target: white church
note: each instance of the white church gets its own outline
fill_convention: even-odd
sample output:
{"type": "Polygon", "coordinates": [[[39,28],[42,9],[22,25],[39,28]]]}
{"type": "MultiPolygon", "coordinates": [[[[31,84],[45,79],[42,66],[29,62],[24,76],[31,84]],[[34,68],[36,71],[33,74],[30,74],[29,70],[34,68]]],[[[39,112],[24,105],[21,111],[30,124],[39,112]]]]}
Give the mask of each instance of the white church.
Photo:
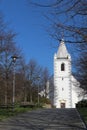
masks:
{"type": "Polygon", "coordinates": [[[76,107],[76,103],[77,103],[82,100],[85,99],[87,99],[87,95],[84,95],[84,90],[78,86],[80,86],[80,84],[75,78],[72,74],[72,72],[71,57],[67,49],[63,39],[62,40],[60,43],[57,53],[54,54],[54,82],[53,86],[52,83],[50,88],[50,84],[48,81],[47,84],[46,90],[41,91],[39,94],[41,97],[44,96],[45,96],[45,91],[47,94],[47,98],[49,98],[51,100],[52,104],[52,106],[55,106],[57,108],[74,108],[76,107]]]}
{"type": "Polygon", "coordinates": [[[62,40],[59,46],[57,53],[54,54],[54,94],[53,105],[57,108],[74,108],[76,107],[76,103],[84,98],[81,96],[80,98],[80,94],[85,91],[82,90],[84,89],[79,88],[79,84],[80,85],[78,81],[73,77],[71,70],[71,57],[69,53],[68,52],[63,39],[62,40]]]}

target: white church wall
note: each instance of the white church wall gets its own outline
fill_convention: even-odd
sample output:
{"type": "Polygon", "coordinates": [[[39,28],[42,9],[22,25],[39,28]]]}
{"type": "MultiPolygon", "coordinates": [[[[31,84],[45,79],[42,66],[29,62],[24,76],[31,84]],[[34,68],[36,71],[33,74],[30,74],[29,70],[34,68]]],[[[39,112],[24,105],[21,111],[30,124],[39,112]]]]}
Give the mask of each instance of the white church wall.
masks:
{"type": "Polygon", "coordinates": [[[79,82],[72,76],[71,69],[71,57],[67,50],[66,46],[65,45],[64,40],[62,40],[59,47],[58,51],[54,56],[54,106],[56,106],[56,108],[59,108],[63,106],[61,105],[65,105],[62,107],[69,108],[73,108],[77,107],[75,105],[79,100],[80,99],[82,98],[80,96],[79,98],[80,92],[82,92],[81,88],[80,90],[79,87],[79,82]],[[62,70],[61,67],[62,69],[62,64],[64,65],[62,70]]]}
{"type": "Polygon", "coordinates": [[[68,70],[69,66],[69,61],[67,60],[62,60],[64,59],[60,60],[62,59],[56,59],[54,63],[54,76],[63,77],[65,77],[69,75],[69,68],[68,70]],[[65,71],[61,71],[61,64],[64,63],[65,65],[65,71]]]}
{"type": "Polygon", "coordinates": [[[64,101],[65,99],[66,104],[66,108],[69,108],[70,106],[70,78],[69,80],[71,68],[70,64],[70,60],[68,59],[57,59],[57,55],[55,55],[54,58],[54,80],[55,88],[54,92],[55,90],[54,94],[55,92],[54,99],[54,105],[58,108],[62,107],[60,105],[61,101],[64,101]],[[65,70],[63,71],[61,71],[61,65],[63,62],[65,66],[65,70]]]}
{"type": "Polygon", "coordinates": [[[75,108],[76,107],[76,103],[80,100],[78,100],[78,96],[76,92],[74,92],[76,91],[72,89],[72,107],[75,108]]]}

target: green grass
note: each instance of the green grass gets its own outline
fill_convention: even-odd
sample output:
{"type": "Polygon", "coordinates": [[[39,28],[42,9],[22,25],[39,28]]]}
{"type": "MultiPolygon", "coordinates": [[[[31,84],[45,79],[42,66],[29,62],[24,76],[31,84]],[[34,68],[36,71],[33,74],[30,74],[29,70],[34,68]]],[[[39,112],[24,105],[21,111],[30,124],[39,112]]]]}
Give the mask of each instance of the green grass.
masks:
{"type": "Polygon", "coordinates": [[[0,109],[0,121],[4,120],[5,119],[19,114],[22,113],[33,110],[34,109],[36,108],[28,108],[16,107],[14,110],[14,111],[11,109],[0,109]]]}
{"type": "Polygon", "coordinates": [[[86,124],[87,124],[87,107],[83,108],[77,108],[77,110],[78,110],[80,114],[83,118],[86,124]]]}

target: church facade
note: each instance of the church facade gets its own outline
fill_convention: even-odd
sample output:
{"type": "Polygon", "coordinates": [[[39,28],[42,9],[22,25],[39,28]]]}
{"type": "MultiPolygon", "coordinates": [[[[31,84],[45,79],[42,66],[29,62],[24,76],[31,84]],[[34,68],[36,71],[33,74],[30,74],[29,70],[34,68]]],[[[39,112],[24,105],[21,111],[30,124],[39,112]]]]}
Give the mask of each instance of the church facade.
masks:
{"type": "Polygon", "coordinates": [[[57,108],[75,108],[77,103],[82,100],[85,99],[87,100],[87,95],[85,95],[85,93],[83,89],[79,87],[80,85],[80,84],[75,78],[72,74],[72,72],[71,57],[67,49],[63,39],[62,40],[60,43],[57,53],[54,54],[54,79],[53,77],[51,82],[51,79],[49,83],[49,80],[46,85],[46,91],[45,89],[41,91],[38,93],[41,97],[45,97],[49,99],[51,101],[51,105],[57,108]]]}
{"type": "Polygon", "coordinates": [[[80,99],[79,98],[79,91],[77,91],[77,86],[79,86],[79,82],[73,77],[71,70],[71,57],[67,50],[66,46],[65,45],[64,40],[62,40],[58,49],[57,53],[54,54],[54,94],[53,105],[57,108],[75,108],[76,104],[80,99]]]}

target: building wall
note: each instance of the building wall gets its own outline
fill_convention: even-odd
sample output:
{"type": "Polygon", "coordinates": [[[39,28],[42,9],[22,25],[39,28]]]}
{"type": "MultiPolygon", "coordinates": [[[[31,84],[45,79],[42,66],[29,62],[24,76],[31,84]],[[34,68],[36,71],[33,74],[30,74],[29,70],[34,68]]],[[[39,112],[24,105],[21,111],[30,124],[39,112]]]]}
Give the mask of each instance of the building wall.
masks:
{"type": "Polygon", "coordinates": [[[62,107],[69,108],[73,108],[77,107],[74,105],[79,101],[83,99],[83,96],[78,97],[80,96],[78,95],[81,95],[82,91],[84,94],[84,90],[78,87],[81,85],[79,83],[72,74],[71,71],[71,57],[67,50],[66,46],[63,39],[62,40],[60,43],[60,45],[58,49],[57,53],[55,53],[54,58],[54,101],[53,103],[56,108],[60,108],[62,107]],[[64,64],[65,68],[64,70],[61,70],[61,64],[64,64]]]}
{"type": "Polygon", "coordinates": [[[71,62],[69,58],[65,59],[58,59],[56,54],[55,53],[54,60],[54,106],[56,106],[56,108],[60,108],[62,106],[60,105],[65,103],[65,107],[67,108],[71,108],[72,106],[72,97],[71,82],[71,62]],[[63,71],[61,71],[61,64],[64,63],[65,65],[65,70],[63,71]]]}

